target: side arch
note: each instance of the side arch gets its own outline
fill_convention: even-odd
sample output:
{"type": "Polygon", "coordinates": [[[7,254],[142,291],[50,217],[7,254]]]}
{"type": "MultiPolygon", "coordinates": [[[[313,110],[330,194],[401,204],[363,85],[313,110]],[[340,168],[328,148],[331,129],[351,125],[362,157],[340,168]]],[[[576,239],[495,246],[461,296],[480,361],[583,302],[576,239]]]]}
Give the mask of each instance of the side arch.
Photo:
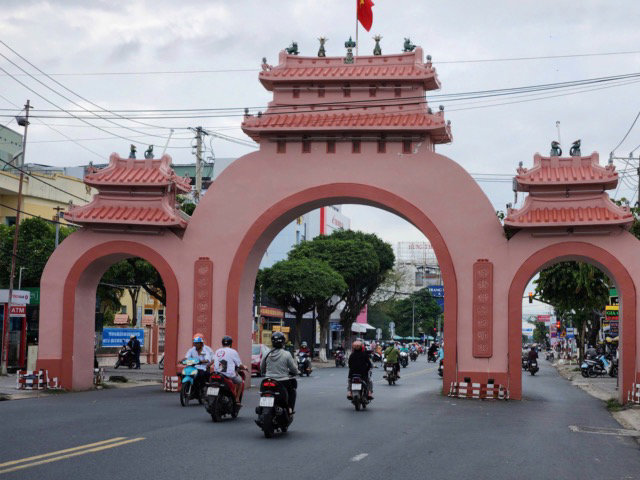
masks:
{"type": "MultiPolygon", "coordinates": [[[[228,278],[226,296],[226,330],[235,338],[240,338],[240,304],[249,299],[255,280],[256,261],[250,262],[250,257],[256,250],[269,241],[273,234],[268,229],[279,221],[286,224],[300,212],[308,211],[323,205],[356,203],[380,208],[391,212],[407,220],[427,236],[435,251],[442,273],[445,290],[445,320],[444,325],[445,345],[445,357],[457,359],[458,290],[456,273],[451,255],[443,237],[436,225],[416,206],[396,194],[380,188],[369,185],[352,183],[332,183],[306,189],[291,195],[270,206],[257,217],[243,237],[233,259],[228,278]]],[[[444,385],[455,380],[457,361],[445,363],[444,385]]]]}
{"type": "Polygon", "coordinates": [[[613,279],[618,287],[622,317],[620,332],[621,336],[620,351],[620,380],[619,401],[624,403],[635,379],[637,315],[636,289],[632,278],[626,267],[614,255],[600,247],[584,242],[563,242],[545,247],[528,257],[518,269],[510,285],[508,297],[508,339],[509,345],[508,372],[509,386],[512,398],[520,399],[522,394],[521,348],[522,295],[530,279],[541,269],[562,261],[582,261],[597,266],[613,279]]]}
{"type": "MultiPolygon", "coordinates": [[[[87,250],[76,259],[64,279],[62,304],[61,339],[61,356],[59,360],[51,359],[38,359],[39,368],[50,370],[50,376],[59,375],[62,387],[69,389],[78,389],[87,388],[87,375],[82,371],[86,358],[86,351],[80,351],[79,343],[88,339],[77,339],[77,314],[87,313],[79,311],[79,287],[86,288],[95,295],[95,286],[106,269],[115,261],[130,257],[140,257],[151,263],[161,276],[165,285],[167,296],[166,314],[167,322],[165,338],[165,375],[174,375],[177,358],[177,347],[179,323],[179,286],[175,273],[163,255],[147,245],[135,241],[113,240],[98,244],[87,250]],[[95,270],[88,278],[86,272],[91,269],[95,270]],[[88,285],[82,285],[84,279],[88,285]]],[[[44,273],[54,275],[53,271],[44,273]]]]}

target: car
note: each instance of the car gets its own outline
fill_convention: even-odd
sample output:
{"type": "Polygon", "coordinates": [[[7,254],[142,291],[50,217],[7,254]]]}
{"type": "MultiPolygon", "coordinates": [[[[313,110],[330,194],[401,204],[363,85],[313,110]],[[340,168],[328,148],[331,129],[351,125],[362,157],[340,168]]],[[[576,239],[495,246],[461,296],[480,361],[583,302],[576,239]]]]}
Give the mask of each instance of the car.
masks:
{"type": "Polygon", "coordinates": [[[251,361],[251,374],[260,377],[261,375],[260,370],[260,366],[262,359],[271,350],[264,344],[252,344],[251,361]]]}

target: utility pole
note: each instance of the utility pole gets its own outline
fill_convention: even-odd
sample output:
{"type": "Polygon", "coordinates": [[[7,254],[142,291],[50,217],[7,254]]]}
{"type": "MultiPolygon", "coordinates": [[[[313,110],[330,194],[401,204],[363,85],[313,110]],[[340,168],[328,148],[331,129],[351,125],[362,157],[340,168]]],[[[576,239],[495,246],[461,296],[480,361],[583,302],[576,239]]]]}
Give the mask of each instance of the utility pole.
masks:
{"type": "Polygon", "coordinates": [[[415,295],[412,302],[412,341],[414,336],[415,338],[415,295]]]}
{"type": "Polygon", "coordinates": [[[201,126],[195,128],[196,136],[196,161],[195,182],[195,186],[194,199],[196,204],[199,202],[201,194],[202,186],[202,139],[204,132],[201,126]]]}
{"type": "MultiPolygon", "coordinates": [[[[10,337],[9,335],[10,321],[14,280],[15,275],[16,261],[20,222],[20,216],[22,205],[22,191],[24,175],[22,167],[20,170],[18,194],[15,230],[14,234],[9,284],[8,309],[4,316],[2,339],[2,344],[0,368],[0,374],[7,376],[9,345],[10,337]]],[[[20,165],[24,166],[25,160],[28,127],[29,123],[30,102],[28,99],[25,106],[26,117],[17,117],[17,123],[25,129],[24,133],[22,151],[22,160],[20,165]]]]}
{"type": "Polygon", "coordinates": [[[56,212],[53,219],[57,222],[55,226],[55,248],[57,248],[59,244],[60,221],[61,217],[60,212],[64,210],[65,209],[59,206],[58,206],[53,208],[56,212]]]}

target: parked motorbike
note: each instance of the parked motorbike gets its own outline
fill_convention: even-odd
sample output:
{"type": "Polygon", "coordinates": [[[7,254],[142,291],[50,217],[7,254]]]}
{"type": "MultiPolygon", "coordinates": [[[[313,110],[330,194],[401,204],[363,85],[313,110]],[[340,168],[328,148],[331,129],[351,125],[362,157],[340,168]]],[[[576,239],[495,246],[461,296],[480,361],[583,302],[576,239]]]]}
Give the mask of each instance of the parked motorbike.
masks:
{"type": "Polygon", "coordinates": [[[611,363],[612,363],[611,367],[609,370],[609,376],[612,377],[617,377],[618,373],[618,359],[614,357],[611,358],[611,363]]]}
{"type": "Polygon", "coordinates": [[[183,407],[188,405],[189,401],[192,400],[197,399],[200,404],[204,404],[205,390],[205,385],[201,385],[198,389],[195,384],[198,371],[196,367],[200,362],[195,359],[186,359],[181,362],[185,366],[179,375],[181,383],[180,396],[180,402],[183,407]]]}
{"type": "Polygon", "coordinates": [[[385,373],[384,378],[386,378],[390,386],[391,385],[395,385],[396,382],[398,378],[396,370],[394,364],[385,363],[384,365],[385,373]]]}
{"type": "Polygon", "coordinates": [[[118,358],[115,363],[114,368],[116,369],[120,366],[125,366],[131,369],[135,366],[135,356],[131,348],[127,345],[123,345],[120,350],[118,354],[118,358]]]}
{"type": "Polygon", "coordinates": [[[236,388],[241,388],[240,400],[242,399],[245,383],[245,374],[243,370],[238,372],[242,379],[242,384],[236,386],[229,378],[215,371],[211,376],[210,381],[206,387],[206,397],[205,408],[211,416],[213,422],[220,422],[224,416],[229,415],[234,419],[238,416],[241,406],[236,402],[235,391],[236,388]]]}
{"type": "Polygon", "coordinates": [[[613,370],[610,363],[604,355],[600,355],[595,359],[585,359],[581,365],[581,373],[583,377],[588,378],[594,378],[598,376],[603,375],[610,374],[610,370],[613,370]]]}
{"type": "Polygon", "coordinates": [[[339,350],[337,351],[336,351],[334,356],[335,358],[335,363],[336,367],[345,367],[346,365],[345,355],[344,351],[340,350],[339,350]]]}
{"type": "Polygon", "coordinates": [[[312,372],[311,363],[308,353],[298,353],[297,358],[298,367],[299,375],[302,376],[305,374],[309,377],[311,372],[312,372]]]}
{"type": "Polygon", "coordinates": [[[399,362],[402,367],[405,368],[408,366],[409,360],[409,356],[407,352],[402,351],[399,355],[399,362]]]}
{"type": "Polygon", "coordinates": [[[545,359],[548,361],[553,361],[554,357],[554,353],[553,350],[547,350],[545,355],[545,359]]]}
{"type": "Polygon", "coordinates": [[[535,359],[529,362],[528,363],[528,370],[533,377],[537,371],[538,372],[539,369],[537,361],[535,359]]]}
{"type": "Polygon", "coordinates": [[[412,350],[409,355],[411,361],[416,361],[418,357],[418,353],[417,350],[412,350]]]}
{"type": "Polygon", "coordinates": [[[351,401],[354,406],[356,411],[360,411],[361,409],[365,409],[371,400],[368,395],[368,382],[359,375],[353,375],[350,382],[351,401]]]}
{"type": "Polygon", "coordinates": [[[255,409],[258,419],[254,421],[262,430],[266,438],[271,438],[276,430],[285,433],[293,420],[293,414],[289,414],[287,390],[277,380],[267,377],[261,382],[260,389],[260,397],[259,404],[255,409]]]}
{"type": "Polygon", "coordinates": [[[439,363],[438,370],[438,375],[441,377],[443,377],[443,368],[444,370],[443,363],[443,359],[441,359],[439,363]]]}

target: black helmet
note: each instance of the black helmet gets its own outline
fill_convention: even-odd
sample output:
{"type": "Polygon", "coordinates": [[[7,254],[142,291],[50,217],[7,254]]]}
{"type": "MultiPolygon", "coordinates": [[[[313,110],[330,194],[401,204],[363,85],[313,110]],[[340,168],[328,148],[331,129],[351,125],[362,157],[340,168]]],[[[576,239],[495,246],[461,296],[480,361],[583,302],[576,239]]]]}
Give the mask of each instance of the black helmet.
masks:
{"type": "Polygon", "coordinates": [[[283,348],[283,347],[285,343],[285,337],[283,333],[281,332],[274,332],[271,337],[271,342],[273,347],[276,348],[283,348]]]}
{"type": "Polygon", "coordinates": [[[222,345],[225,347],[231,347],[232,345],[233,340],[232,337],[228,336],[224,336],[222,339],[222,345]]]}

